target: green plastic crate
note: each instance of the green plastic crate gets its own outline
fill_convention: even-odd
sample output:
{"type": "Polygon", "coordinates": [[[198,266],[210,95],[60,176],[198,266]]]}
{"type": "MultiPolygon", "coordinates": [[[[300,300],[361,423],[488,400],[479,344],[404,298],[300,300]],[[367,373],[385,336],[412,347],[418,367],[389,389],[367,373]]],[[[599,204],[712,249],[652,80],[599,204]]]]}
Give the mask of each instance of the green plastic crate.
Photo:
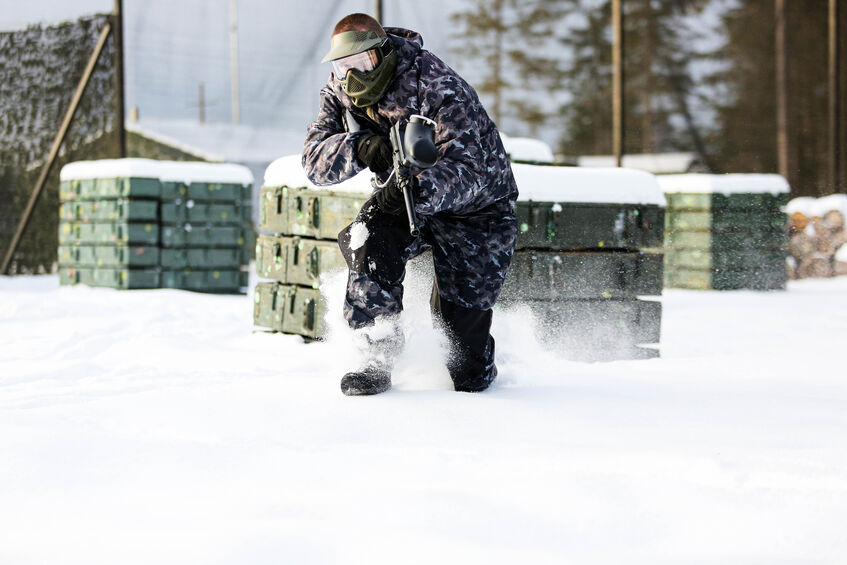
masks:
{"type": "Polygon", "coordinates": [[[633,298],[640,295],[660,295],[663,287],[663,258],[661,254],[637,252],[554,252],[521,250],[515,253],[501,296],[501,301],[512,302],[527,300],[543,300],[605,298],[633,298]]]}
{"type": "Polygon", "coordinates": [[[240,227],[230,226],[197,227],[193,226],[176,226],[164,225],[161,229],[161,246],[166,247],[180,248],[187,247],[241,247],[245,245],[248,235],[246,229],[240,227]]]}
{"type": "Polygon", "coordinates": [[[161,194],[161,185],[158,179],[146,178],[113,178],[109,179],[87,179],[64,181],[60,182],[60,200],[64,201],[132,198],[159,198],[161,194]]]}
{"type": "Polygon", "coordinates": [[[158,218],[158,202],[154,200],[137,200],[120,199],[116,200],[77,201],[63,202],[60,206],[60,220],[74,222],[156,222],[158,218]]]}
{"type": "Polygon", "coordinates": [[[222,269],[216,270],[183,269],[179,270],[163,270],[161,274],[161,287],[208,292],[215,292],[237,294],[245,294],[248,281],[247,273],[240,270],[226,270],[222,269]]]}
{"type": "Polygon", "coordinates": [[[183,202],[181,201],[165,202],[161,205],[161,215],[162,223],[169,224],[183,224],[187,223],[196,224],[242,225],[251,221],[252,215],[252,209],[249,203],[236,202],[232,203],[206,203],[191,200],[183,202]]]}
{"type": "Polygon", "coordinates": [[[128,269],[89,268],[69,267],[61,267],[59,270],[60,284],[65,285],[81,284],[96,287],[105,287],[119,289],[143,289],[158,288],[160,284],[160,273],[154,270],[128,269]]]}
{"type": "Polygon", "coordinates": [[[197,269],[237,269],[248,264],[245,250],[241,248],[190,248],[178,249],[162,248],[160,252],[161,258],[160,263],[163,268],[170,269],[182,269],[186,268],[197,269]]]}
{"type": "Polygon", "coordinates": [[[324,318],[326,314],[326,302],[318,290],[294,285],[285,285],[274,282],[264,282],[257,285],[254,291],[254,325],[272,329],[282,332],[299,335],[309,338],[321,338],[325,336],[326,330],[324,318]]]}
{"type": "Polygon", "coordinates": [[[109,245],[96,246],[92,245],[61,245],[58,249],[58,260],[60,266],[93,267],[127,267],[131,268],[146,267],[154,267],[159,264],[160,256],[160,251],[158,247],[151,246],[109,245]]]}
{"type": "Polygon", "coordinates": [[[126,244],[139,245],[157,245],[159,240],[159,226],[155,223],[133,223],[123,222],[101,223],[60,222],[59,231],[59,244],[99,244],[122,245],[126,244]]]}
{"type": "Polygon", "coordinates": [[[658,206],[629,204],[590,204],[519,201],[516,209],[519,227],[517,249],[585,250],[592,249],[612,249],[635,250],[661,247],[663,241],[664,219],[664,210],[658,206]]]}

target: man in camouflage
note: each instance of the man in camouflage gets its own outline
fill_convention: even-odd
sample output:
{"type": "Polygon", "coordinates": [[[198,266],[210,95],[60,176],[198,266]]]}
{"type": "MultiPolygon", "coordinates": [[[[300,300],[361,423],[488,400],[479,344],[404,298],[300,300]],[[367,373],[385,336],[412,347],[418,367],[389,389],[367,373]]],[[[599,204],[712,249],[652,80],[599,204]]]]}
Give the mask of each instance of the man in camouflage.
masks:
{"type": "Polygon", "coordinates": [[[400,28],[382,28],[376,20],[364,14],[351,14],[340,21],[332,34],[332,48],[323,61],[333,61],[333,73],[321,92],[318,119],[309,126],[301,161],[309,179],[317,185],[333,185],[369,168],[386,187],[376,189],[352,224],[340,232],[338,241],[349,268],[344,313],[365,356],[361,369],[345,375],[340,386],[347,395],[374,394],[389,389],[392,364],[404,341],[397,319],[401,310],[406,261],[431,249],[436,277],[432,302],[433,316],[443,327],[452,345],[447,366],[456,390],[474,392],[485,390],[495,378],[494,341],[490,334],[492,312],[512,257],[517,234],[514,206],[519,194],[498,131],[481,104],[475,91],[442,61],[423,48],[420,34],[400,28]],[[392,149],[387,135],[395,122],[405,123],[417,113],[435,121],[435,141],[439,159],[431,169],[413,169],[412,188],[421,235],[411,237],[402,195],[392,175],[392,149]]]}

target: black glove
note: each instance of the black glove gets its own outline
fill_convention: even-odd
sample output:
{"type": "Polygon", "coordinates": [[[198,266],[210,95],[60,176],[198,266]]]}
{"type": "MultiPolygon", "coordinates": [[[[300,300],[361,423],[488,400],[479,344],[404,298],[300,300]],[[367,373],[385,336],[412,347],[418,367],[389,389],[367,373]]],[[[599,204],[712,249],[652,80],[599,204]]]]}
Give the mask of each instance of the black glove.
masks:
{"type": "Polygon", "coordinates": [[[361,163],[366,166],[374,173],[381,173],[390,169],[393,165],[393,153],[391,145],[387,137],[368,132],[361,136],[356,144],[356,155],[361,163]]]}
{"type": "MultiPolygon", "coordinates": [[[[405,212],[405,201],[403,195],[394,177],[392,180],[384,187],[375,193],[374,198],[379,209],[385,213],[392,215],[399,215],[405,212]]],[[[409,188],[414,196],[417,185],[417,178],[412,176],[409,180],[409,188]]]]}

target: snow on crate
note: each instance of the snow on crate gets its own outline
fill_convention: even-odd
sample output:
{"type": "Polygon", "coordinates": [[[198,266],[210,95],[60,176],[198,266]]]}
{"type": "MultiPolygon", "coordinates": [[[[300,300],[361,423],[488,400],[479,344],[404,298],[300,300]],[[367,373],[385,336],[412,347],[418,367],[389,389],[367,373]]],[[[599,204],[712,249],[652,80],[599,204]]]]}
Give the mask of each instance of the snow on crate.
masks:
{"type": "Polygon", "coordinates": [[[500,135],[506,151],[512,160],[523,161],[532,161],[540,163],[550,163],[554,162],[554,155],[549,145],[543,141],[533,138],[511,137],[506,135],[501,132],[500,135]]]}
{"type": "Polygon", "coordinates": [[[279,187],[286,186],[292,188],[303,188],[326,189],[338,192],[356,192],[370,194],[373,189],[370,182],[373,174],[369,169],[365,169],[352,178],[338,184],[322,187],[314,184],[307,177],[301,163],[301,155],[297,154],[280,157],[272,162],[265,171],[264,182],[264,187],[279,187]]]}
{"type": "Polygon", "coordinates": [[[127,158],[90,161],[80,161],[67,164],[61,170],[60,177],[61,181],[96,179],[127,178],[146,178],[157,179],[163,182],[176,181],[187,183],[224,183],[239,184],[245,186],[253,184],[253,176],[249,169],[241,165],[226,163],[162,161],[138,158],[127,158]]]}
{"type": "Polygon", "coordinates": [[[583,203],[647,204],[665,206],[665,198],[653,174],[642,171],[622,168],[589,168],[533,165],[513,163],[512,167],[519,191],[519,201],[583,203]]]}
{"type": "Polygon", "coordinates": [[[660,175],[656,177],[664,193],[720,194],[759,193],[781,194],[790,192],[789,185],[785,178],[776,174],[724,174],[720,175],[708,174],[677,174],[673,175],[660,175]]]}

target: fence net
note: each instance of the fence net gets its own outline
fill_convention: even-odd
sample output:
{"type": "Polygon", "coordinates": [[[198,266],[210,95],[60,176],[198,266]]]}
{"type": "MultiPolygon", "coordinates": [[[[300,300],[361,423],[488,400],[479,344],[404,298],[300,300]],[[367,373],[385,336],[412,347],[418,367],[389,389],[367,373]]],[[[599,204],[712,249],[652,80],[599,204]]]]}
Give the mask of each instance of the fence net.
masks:
{"type": "MultiPolygon", "coordinates": [[[[0,33],[0,258],[5,255],[90,57],[109,16],[96,15],[50,27],[31,26],[24,30],[0,33]]],[[[114,42],[111,36],[105,45],[50,175],[13,258],[9,273],[42,273],[55,271],[58,241],[58,202],[59,171],[66,162],[83,159],[116,157],[118,152],[114,52],[114,42]]]]}

